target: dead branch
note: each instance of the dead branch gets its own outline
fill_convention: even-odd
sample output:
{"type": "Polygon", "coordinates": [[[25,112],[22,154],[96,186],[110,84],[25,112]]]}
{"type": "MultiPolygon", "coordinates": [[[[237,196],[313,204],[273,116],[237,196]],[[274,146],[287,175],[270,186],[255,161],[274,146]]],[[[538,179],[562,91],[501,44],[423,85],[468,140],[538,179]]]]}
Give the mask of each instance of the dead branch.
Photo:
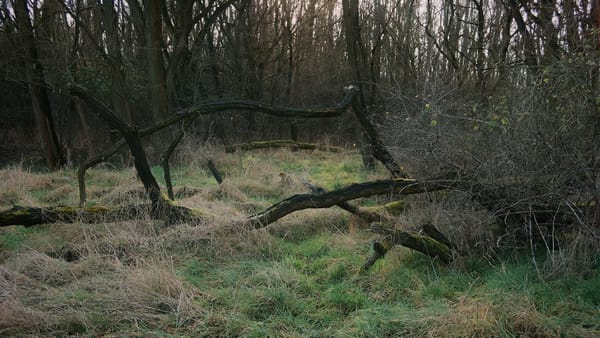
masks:
{"type": "Polygon", "coordinates": [[[274,140],[270,141],[259,141],[247,143],[230,145],[225,147],[225,153],[232,153],[240,150],[244,151],[251,150],[273,148],[290,148],[293,150],[315,150],[338,153],[345,151],[343,148],[332,146],[315,144],[307,143],[302,143],[290,140],[274,140]]]}
{"type": "Polygon", "coordinates": [[[359,198],[383,194],[395,194],[404,195],[442,190],[450,188],[455,185],[455,181],[419,181],[408,179],[391,179],[353,184],[343,188],[321,194],[301,194],[292,196],[273,205],[261,213],[248,217],[248,222],[256,228],[261,228],[295,211],[311,208],[327,208],[340,203],[359,198]]]}

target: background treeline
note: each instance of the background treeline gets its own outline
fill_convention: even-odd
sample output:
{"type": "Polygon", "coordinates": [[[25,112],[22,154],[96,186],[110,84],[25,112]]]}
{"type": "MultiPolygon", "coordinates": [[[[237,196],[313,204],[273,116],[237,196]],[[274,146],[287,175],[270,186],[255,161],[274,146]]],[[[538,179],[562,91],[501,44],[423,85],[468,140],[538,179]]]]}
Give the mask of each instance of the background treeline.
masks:
{"type": "MultiPolygon", "coordinates": [[[[105,125],[86,112],[86,107],[67,94],[66,85],[72,81],[88,87],[128,121],[143,127],[174,114],[178,109],[202,102],[231,99],[249,99],[275,104],[306,107],[331,105],[339,100],[344,83],[359,81],[372,118],[385,133],[387,144],[410,173],[425,178],[450,172],[488,177],[545,177],[556,174],[562,179],[550,181],[559,188],[569,180],[594,190],[598,174],[598,134],[600,130],[598,82],[600,7],[597,0],[546,0],[358,1],[309,0],[99,1],[84,0],[2,1],[0,12],[1,108],[0,139],[3,150],[41,148],[48,167],[55,167],[74,154],[93,155],[113,138],[105,125]]],[[[350,113],[338,119],[310,121],[276,119],[249,112],[229,112],[199,119],[192,130],[202,138],[231,143],[254,139],[287,138],[343,144],[360,144],[360,130],[350,113]]]]}

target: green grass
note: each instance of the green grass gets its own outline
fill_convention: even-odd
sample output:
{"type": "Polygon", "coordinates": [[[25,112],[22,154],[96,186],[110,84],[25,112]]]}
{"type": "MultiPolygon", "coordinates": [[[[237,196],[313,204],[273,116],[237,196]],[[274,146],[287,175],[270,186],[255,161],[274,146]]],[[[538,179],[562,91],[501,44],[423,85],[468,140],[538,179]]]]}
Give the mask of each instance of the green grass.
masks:
{"type": "MultiPolygon", "coordinates": [[[[11,328],[6,334],[29,335],[205,336],[248,337],[353,337],[572,336],[591,337],[600,335],[600,268],[591,266],[586,275],[559,275],[548,279],[537,269],[527,252],[497,258],[494,264],[475,258],[461,258],[449,267],[406,248],[394,248],[366,274],[358,271],[371,252],[371,234],[361,231],[349,232],[347,224],[350,217],[337,209],[299,213],[249,237],[236,231],[217,235],[220,224],[185,225],[151,229],[146,221],[91,225],[87,224],[47,225],[30,228],[10,227],[0,229],[0,262],[6,271],[18,270],[18,283],[0,273],[0,286],[16,287],[22,303],[30,309],[52,315],[53,325],[35,328],[23,327],[11,328]],[[81,252],[81,261],[72,262],[39,259],[45,254],[51,256],[64,246],[81,252]],[[139,272],[157,265],[158,276],[139,272]],[[35,271],[20,271],[20,265],[40,269],[35,271]],[[174,281],[182,284],[176,291],[168,289],[174,281]],[[50,266],[35,266],[37,261],[50,266]]],[[[280,172],[309,180],[328,189],[334,189],[351,183],[386,177],[384,170],[365,172],[358,154],[320,154],[257,151],[216,158],[217,165],[231,185],[246,194],[251,203],[276,202],[294,193],[307,191],[302,185],[280,186],[280,172]]],[[[127,190],[135,180],[133,170],[93,169],[88,174],[88,188],[98,193],[88,203],[99,203],[104,195],[127,190]]],[[[175,167],[171,168],[175,186],[186,185],[202,189],[214,189],[217,183],[203,167],[175,167]]],[[[24,191],[42,206],[46,195],[60,184],[42,182],[24,191]]],[[[219,203],[234,203],[225,197],[215,197],[205,202],[219,215],[219,203]]],[[[153,167],[153,172],[162,183],[162,167],[153,167]]],[[[376,198],[359,201],[363,205],[377,205],[376,198]]],[[[74,171],[65,171],[61,175],[75,181],[74,171]]],[[[67,202],[76,203],[76,194],[70,193],[67,202]]],[[[544,266],[542,255],[536,258],[538,266],[544,266]]]]}
{"type": "MultiPolygon", "coordinates": [[[[331,233],[316,236],[299,243],[280,242],[286,254],[273,260],[252,260],[215,264],[194,259],[187,262],[181,272],[182,277],[213,297],[210,305],[218,316],[232,327],[232,333],[253,336],[309,335],[362,336],[368,337],[426,335],[431,327],[453,324],[455,331],[445,332],[449,336],[462,335],[471,331],[502,336],[522,335],[533,332],[572,333],[581,328],[595,332],[600,329],[598,294],[600,283],[600,273],[585,279],[560,278],[552,280],[541,279],[528,257],[508,258],[499,266],[490,266],[476,260],[469,263],[479,269],[469,270],[439,265],[426,257],[403,249],[365,275],[359,274],[357,268],[365,257],[364,247],[360,244],[350,248],[332,245],[341,234],[331,233]],[[466,316],[474,316],[477,323],[477,311],[486,312],[488,317],[479,327],[472,323],[470,328],[457,321],[454,308],[465,303],[466,316]],[[515,316],[531,316],[540,319],[527,325],[515,324],[515,316]],[[480,302],[482,310],[468,302],[480,302]]],[[[211,334],[211,328],[206,328],[205,334],[211,334]]]]}

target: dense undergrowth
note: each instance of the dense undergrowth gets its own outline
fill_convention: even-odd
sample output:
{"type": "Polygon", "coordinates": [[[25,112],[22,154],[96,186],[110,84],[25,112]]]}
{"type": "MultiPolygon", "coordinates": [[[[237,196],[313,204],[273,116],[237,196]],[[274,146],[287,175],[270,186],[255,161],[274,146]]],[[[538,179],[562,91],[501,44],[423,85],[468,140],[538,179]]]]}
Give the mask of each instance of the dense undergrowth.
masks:
{"type": "MultiPolygon", "coordinates": [[[[0,229],[0,335],[181,336],[401,337],[514,336],[544,337],[548,336],[591,337],[600,335],[600,269],[597,265],[566,273],[549,273],[545,267],[548,260],[557,257],[541,247],[518,250],[465,249],[470,245],[493,248],[494,229],[489,217],[476,210],[460,210],[437,195],[412,197],[399,219],[398,227],[411,228],[430,219],[463,248],[464,255],[448,266],[404,248],[395,248],[366,274],[358,271],[370,253],[373,237],[357,219],[336,208],[301,211],[288,216],[263,230],[255,231],[233,227],[240,218],[292,194],[306,192],[302,178],[331,189],[355,182],[387,177],[384,170],[364,172],[358,153],[333,154],[280,151],[226,155],[209,148],[203,155],[212,155],[227,181],[218,187],[197,156],[181,153],[186,165],[175,169],[174,181],[181,204],[205,209],[215,220],[205,224],[184,224],[167,227],[161,222],[148,219],[100,224],[53,224],[30,228],[10,227],[0,229]]],[[[19,164],[0,170],[0,208],[20,205],[76,205],[78,197],[74,169],[45,174],[31,171],[19,164]]],[[[107,167],[88,171],[89,203],[112,205],[144,198],[133,170],[107,167]]],[[[389,196],[360,201],[365,206],[389,200],[389,196]]]]}

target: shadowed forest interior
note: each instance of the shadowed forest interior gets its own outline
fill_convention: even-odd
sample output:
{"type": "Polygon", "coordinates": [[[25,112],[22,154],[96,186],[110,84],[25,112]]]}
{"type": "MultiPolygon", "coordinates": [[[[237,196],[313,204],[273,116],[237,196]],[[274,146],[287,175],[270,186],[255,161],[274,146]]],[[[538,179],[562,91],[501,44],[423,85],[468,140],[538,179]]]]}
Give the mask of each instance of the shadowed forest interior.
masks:
{"type": "Polygon", "coordinates": [[[600,0],[305,0],[109,0],[0,0],[0,335],[233,336],[445,337],[468,336],[600,336],[600,0]]]}

